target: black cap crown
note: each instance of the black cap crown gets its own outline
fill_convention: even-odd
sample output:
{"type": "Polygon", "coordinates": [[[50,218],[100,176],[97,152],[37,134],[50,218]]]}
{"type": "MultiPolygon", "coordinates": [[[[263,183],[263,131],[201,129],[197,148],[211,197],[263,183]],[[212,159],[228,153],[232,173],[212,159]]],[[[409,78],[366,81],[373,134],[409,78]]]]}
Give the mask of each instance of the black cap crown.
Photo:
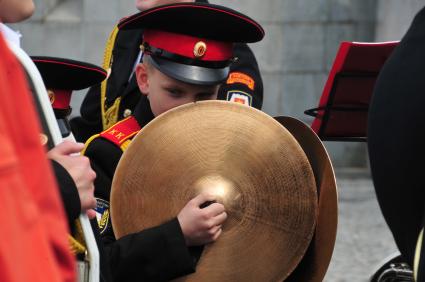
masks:
{"type": "Polygon", "coordinates": [[[258,23],[247,16],[226,7],[205,3],[179,3],[152,8],[131,16],[122,20],[118,26],[121,29],[128,29],[143,28],[143,44],[142,48],[145,54],[150,55],[150,62],[163,73],[178,80],[193,84],[210,85],[221,83],[226,79],[229,71],[229,65],[234,61],[233,54],[233,43],[240,42],[250,43],[260,41],[264,36],[264,30],[258,23]]]}

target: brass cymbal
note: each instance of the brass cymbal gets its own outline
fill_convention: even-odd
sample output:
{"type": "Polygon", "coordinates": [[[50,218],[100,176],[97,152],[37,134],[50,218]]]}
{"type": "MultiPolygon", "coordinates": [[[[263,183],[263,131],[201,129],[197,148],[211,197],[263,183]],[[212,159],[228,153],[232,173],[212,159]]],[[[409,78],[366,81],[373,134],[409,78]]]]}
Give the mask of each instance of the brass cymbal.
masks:
{"type": "Polygon", "coordinates": [[[207,189],[216,194],[220,202],[224,204],[228,217],[223,227],[223,232],[217,241],[205,247],[194,274],[180,278],[179,281],[280,281],[286,278],[301,260],[313,236],[317,210],[317,197],[314,176],[308,160],[299,144],[287,130],[271,117],[260,111],[240,104],[221,101],[204,101],[181,106],[159,116],[146,126],[134,139],[120,161],[113,181],[111,199],[111,213],[113,225],[117,238],[160,224],[176,216],[186,203],[201,191],[207,189]]]}
{"type": "Polygon", "coordinates": [[[337,193],[337,189],[335,177],[331,161],[323,144],[319,138],[310,127],[295,118],[280,116],[274,118],[279,122],[291,133],[300,144],[309,160],[315,177],[317,188],[319,206],[315,234],[305,255],[295,270],[291,274],[286,281],[305,281],[318,282],[323,281],[331,259],[335,243],[336,237],[338,216],[337,193]]]}

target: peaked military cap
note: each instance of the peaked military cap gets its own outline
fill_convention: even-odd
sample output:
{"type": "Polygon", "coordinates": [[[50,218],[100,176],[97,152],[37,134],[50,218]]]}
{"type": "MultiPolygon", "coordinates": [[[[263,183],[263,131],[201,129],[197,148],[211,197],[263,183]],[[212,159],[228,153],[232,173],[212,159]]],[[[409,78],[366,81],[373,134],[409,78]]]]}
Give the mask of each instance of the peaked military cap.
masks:
{"type": "Polygon", "coordinates": [[[70,114],[72,110],[70,106],[71,95],[73,90],[81,90],[99,83],[107,77],[107,73],[104,69],[92,64],[84,62],[61,58],[38,56],[33,56],[32,59],[39,71],[41,75],[48,93],[63,139],[71,134],[71,128],[67,118],[70,114]]]}
{"type": "Polygon", "coordinates": [[[260,41],[264,36],[264,30],[257,22],[247,16],[226,7],[205,3],[179,3],[160,6],[136,14],[122,20],[118,26],[121,29],[143,28],[143,43],[141,47],[150,63],[165,74],[175,79],[188,83],[202,85],[213,85],[225,81],[229,72],[229,66],[237,58],[233,58],[233,43],[239,42],[248,43],[260,41]]]}
{"type": "Polygon", "coordinates": [[[47,89],[54,109],[59,109],[68,110],[72,92],[74,90],[81,90],[99,83],[105,79],[107,75],[106,71],[102,68],[92,64],[84,62],[61,58],[38,56],[33,56],[32,58],[40,73],[47,89]]]}

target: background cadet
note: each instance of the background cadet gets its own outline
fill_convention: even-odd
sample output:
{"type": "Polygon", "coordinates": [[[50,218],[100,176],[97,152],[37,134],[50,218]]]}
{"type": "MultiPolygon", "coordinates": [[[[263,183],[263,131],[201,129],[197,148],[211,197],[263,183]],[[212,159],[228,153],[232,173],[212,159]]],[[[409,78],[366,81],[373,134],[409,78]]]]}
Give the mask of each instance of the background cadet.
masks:
{"type": "MultiPolygon", "coordinates": [[[[133,75],[135,67],[142,57],[140,46],[142,38],[142,29],[121,30],[116,26],[112,32],[105,48],[103,67],[111,72],[107,80],[91,88],[87,94],[81,106],[81,117],[77,117],[71,120],[72,131],[78,141],[85,142],[89,137],[106,129],[116,122],[131,115],[141,95],[133,75]]],[[[238,59],[231,67],[228,79],[223,82],[218,94],[218,98],[246,104],[261,109],[263,101],[263,85],[258,65],[254,55],[246,43],[236,43],[234,47],[234,54],[238,59]]],[[[191,0],[136,0],[136,8],[142,11],[164,4],[184,2],[209,2],[204,0],[195,1],[191,0]]],[[[149,114],[148,104],[145,113],[149,114]]]]}
{"type": "Polygon", "coordinates": [[[135,15],[121,22],[119,29],[147,27],[144,31],[144,39],[143,46],[145,54],[142,64],[137,64],[135,76],[139,89],[143,94],[132,115],[99,134],[89,139],[85,153],[90,159],[98,177],[95,182],[95,194],[98,199],[98,209],[103,240],[110,250],[114,277],[120,281],[129,280],[164,281],[193,272],[200,254],[200,249],[196,247],[216,240],[221,233],[221,225],[227,217],[222,204],[214,203],[204,208],[199,207],[204,203],[215,199],[210,195],[202,193],[187,203],[176,217],[161,225],[134,233],[115,240],[109,215],[109,207],[111,183],[117,164],[123,152],[137,132],[154,117],[176,106],[200,100],[216,99],[220,83],[227,79],[233,56],[233,42],[253,42],[261,40],[264,35],[263,29],[255,22],[244,15],[224,7],[205,4],[175,4],[135,15]],[[196,26],[182,19],[192,18],[196,26]],[[216,25],[217,20],[222,23],[221,27],[216,25]],[[202,17],[196,16],[202,12],[202,17]]]}
{"type": "Polygon", "coordinates": [[[94,197],[94,180],[96,176],[95,172],[90,168],[90,162],[87,157],[79,155],[84,146],[82,143],[76,143],[72,141],[68,117],[72,110],[70,106],[72,91],[84,89],[100,82],[106,78],[106,71],[97,66],[83,62],[61,58],[37,56],[32,58],[42,77],[48,93],[63,139],[69,138],[49,151],[47,155],[52,162],[55,173],[59,183],[60,190],[67,214],[70,227],[74,228],[74,221],[82,211],[86,212],[90,218],[94,218],[95,214],[96,200],[94,197]]]}
{"type": "MultiPolygon", "coordinates": [[[[96,174],[92,169],[88,158],[79,154],[84,147],[84,144],[72,142],[73,138],[71,133],[68,118],[71,112],[70,102],[73,91],[87,88],[106,79],[106,71],[98,66],[84,62],[61,58],[34,56],[32,58],[43,78],[62,136],[66,140],[49,151],[48,156],[51,160],[58,180],[62,197],[67,213],[69,226],[71,230],[70,245],[80,264],[85,265],[87,248],[79,224],[76,220],[82,211],[86,212],[91,221],[93,231],[99,251],[100,259],[100,281],[112,281],[109,265],[109,261],[100,242],[99,232],[95,214],[96,200],[94,196],[94,181],[96,174]]],[[[83,268],[79,266],[79,271],[83,268]]]]}

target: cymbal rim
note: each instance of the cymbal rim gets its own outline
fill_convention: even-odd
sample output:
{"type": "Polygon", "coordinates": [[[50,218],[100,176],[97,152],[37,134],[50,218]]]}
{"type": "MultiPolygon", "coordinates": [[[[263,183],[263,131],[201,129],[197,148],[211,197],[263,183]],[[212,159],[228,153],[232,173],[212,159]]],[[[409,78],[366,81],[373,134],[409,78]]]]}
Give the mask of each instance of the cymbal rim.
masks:
{"type": "Polygon", "coordinates": [[[318,213],[314,237],[306,253],[300,263],[287,279],[287,281],[307,281],[316,282],[323,281],[331,260],[335,244],[338,221],[338,195],[336,179],[331,160],[321,140],[311,128],[301,121],[292,117],[284,116],[273,117],[286,128],[297,140],[306,154],[312,167],[316,182],[318,195],[318,213]]]}

